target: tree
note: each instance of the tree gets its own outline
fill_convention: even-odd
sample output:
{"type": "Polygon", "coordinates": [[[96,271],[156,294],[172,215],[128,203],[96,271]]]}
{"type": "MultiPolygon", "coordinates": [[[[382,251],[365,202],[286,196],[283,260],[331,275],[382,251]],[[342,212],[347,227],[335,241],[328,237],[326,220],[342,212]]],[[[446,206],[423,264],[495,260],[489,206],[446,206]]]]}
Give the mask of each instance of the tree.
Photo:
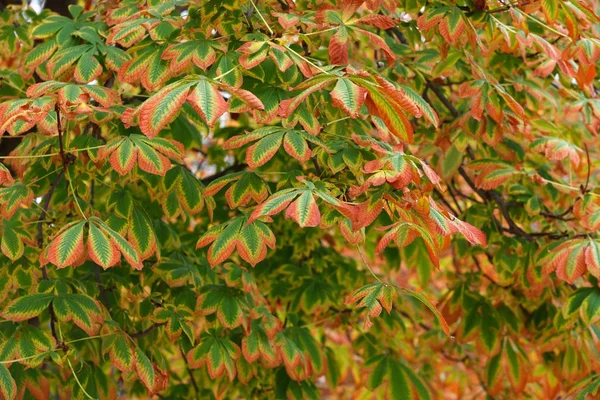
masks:
{"type": "Polygon", "coordinates": [[[597,396],[600,380],[600,286],[600,191],[598,187],[600,106],[596,68],[600,54],[600,7],[596,1],[412,0],[122,1],[84,1],[69,7],[70,17],[13,6],[0,13],[0,140],[15,149],[0,158],[0,398],[134,398],[352,398],[429,399],[448,392],[461,398],[553,398],[597,396]]]}

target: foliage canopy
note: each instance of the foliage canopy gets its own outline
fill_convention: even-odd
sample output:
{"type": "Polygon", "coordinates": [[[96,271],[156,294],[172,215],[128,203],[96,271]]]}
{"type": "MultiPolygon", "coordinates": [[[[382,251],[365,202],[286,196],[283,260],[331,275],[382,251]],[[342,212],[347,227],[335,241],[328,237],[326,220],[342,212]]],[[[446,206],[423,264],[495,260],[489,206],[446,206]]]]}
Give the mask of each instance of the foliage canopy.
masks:
{"type": "Polygon", "coordinates": [[[0,398],[99,398],[162,396],[166,398],[351,398],[431,399],[448,392],[459,398],[593,396],[599,389],[600,286],[600,192],[598,188],[600,107],[596,69],[600,55],[600,6],[595,0],[547,0],[510,3],[504,0],[207,0],[114,0],[72,5],[69,17],[15,6],[0,12],[0,141],[19,141],[11,153],[0,156],[0,398]]]}

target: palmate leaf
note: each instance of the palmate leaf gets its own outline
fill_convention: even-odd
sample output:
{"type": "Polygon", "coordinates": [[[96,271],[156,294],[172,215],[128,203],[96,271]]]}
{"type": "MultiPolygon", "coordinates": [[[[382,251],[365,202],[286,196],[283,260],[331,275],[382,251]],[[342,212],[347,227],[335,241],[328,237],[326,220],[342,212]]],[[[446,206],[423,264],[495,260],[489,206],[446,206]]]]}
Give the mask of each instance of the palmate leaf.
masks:
{"type": "Polygon", "coordinates": [[[276,154],[282,143],[287,153],[302,163],[306,162],[311,156],[311,151],[307,142],[322,146],[323,142],[304,131],[294,130],[290,130],[278,127],[263,127],[245,135],[234,136],[225,142],[223,148],[230,149],[238,148],[252,141],[258,141],[248,148],[246,154],[246,162],[251,168],[255,168],[264,165],[276,154]]]}
{"type": "MultiPolygon", "coordinates": [[[[171,60],[170,68],[173,72],[177,73],[186,69],[194,65],[205,71],[216,61],[217,52],[225,52],[227,47],[215,40],[209,40],[205,38],[201,38],[169,46],[162,54],[162,59],[171,60]]],[[[217,72],[218,75],[222,74],[217,72]]]]}
{"type": "MultiPolygon", "coordinates": [[[[193,215],[201,211],[204,207],[205,201],[204,203],[203,187],[200,181],[193,176],[188,169],[181,166],[175,166],[166,173],[163,182],[163,186],[168,193],[174,194],[185,211],[190,214],[193,215]]],[[[163,208],[166,206],[163,203],[163,208]]]]}
{"type": "Polygon", "coordinates": [[[153,316],[155,322],[162,323],[166,322],[166,332],[170,340],[174,342],[178,339],[182,332],[184,332],[193,346],[194,342],[193,326],[191,321],[192,314],[186,309],[182,307],[175,307],[171,305],[166,305],[166,307],[156,309],[153,316]]]}
{"type": "Polygon", "coordinates": [[[384,391],[390,399],[416,400],[427,399],[432,399],[431,394],[425,383],[412,369],[401,362],[387,355],[376,355],[365,361],[365,366],[370,372],[367,382],[367,387],[371,390],[375,390],[385,382],[385,387],[384,391]]]}
{"type": "Polygon", "coordinates": [[[265,258],[267,254],[267,247],[275,249],[275,237],[271,230],[263,222],[252,220],[248,220],[244,217],[238,217],[225,224],[211,229],[201,236],[197,244],[197,248],[204,247],[211,243],[207,257],[211,267],[221,263],[230,257],[235,249],[242,259],[254,266],[265,258]]]}
{"type": "Polygon", "coordinates": [[[35,243],[29,232],[20,224],[18,220],[12,219],[8,220],[3,220],[1,233],[0,248],[3,254],[13,261],[15,261],[23,255],[25,247],[24,243],[31,245],[35,245],[35,243]]]}
{"type": "Polygon", "coordinates": [[[120,259],[121,255],[135,268],[141,268],[140,256],[135,248],[118,233],[112,229],[97,217],[93,217],[86,221],[73,222],[62,228],[55,236],[43,252],[43,263],[49,262],[60,268],[79,265],[85,260],[86,254],[84,242],[84,236],[86,225],[88,226],[87,243],[87,255],[96,263],[106,269],[115,265],[120,259]]]}
{"type": "Polygon", "coordinates": [[[29,204],[33,200],[34,194],[32,190],[27,186],[20,182],[16,182],[11,185],[0,189],[0,202],[2,205],[0,211],[0,215],[6,219],[10,219],[20,207],[29,204]]]}
{"type": "Polygon", "coordinates": [[[279,357],[273,338],[268,335],[260,323],[255,320],[252,323],[252,327],[250,333],[245,336],[242,340],[242,354],[248,363],[253,363],[260,358],[264,361],[266,365],[273,366],[278,365],[279,357]]]}
{"type": "Polygon", "coordinates": [[[365,329],[373,325],[370,318],[378,316],[384,308],[389,313],[391,313],[393,301],[397,296],[396,288],[388,284],[380,282],[367,285],[355,291],[346,299],[345,304],[353,304],[358,302],[358,307],[367,307],[367,316],[364,323],[365,329]]]}
{"type": "Polygon", "coordinates": [[[252,200],[257,203],[263,202],[269,195],[268,187],[263,179],[259,175],[248,172],[241,172],[226,175],[210,183],[206,188],[204,194],[207,196],[213,196],[227,185],[231,184],[225,195],[229,207],[233,209],[250,204],[252,200]]]}
{"type": "Polygon", "coordinates": [[[53,301],[53,308],[58,319],[64,322],[71,321],[85,331],[88,335],[92,336],[97,334],[104,320],[102,313],[101,307],[95,299],[83,294],[58,294],[53,301]]]}
{"type": "Polygon", "coordinates": [[[235,362],[240,356],[240,351],[239,346],[226,337],[222,337],[219,330],[210,330],[202,334],[200,344],[188,352],[187,356],[187,360],[191,368],[198,368],[206,364],[210,378],[215,380],[226,373],[230,381],[233,381],[236,375],[236,366],[235,362]]]}
{"type": "Polygon", "coordinates": [[[209,315],[215,313],[218,319],[223,326],[227,328],[234,328],[244,323],[244,310],[248,310],[248,304],[245,293],[238,289],[225,286],[226,285],[208,285],[202,288],[200,297],[198,297],[197,306],[197,310],[204,315],[209,315]]]}

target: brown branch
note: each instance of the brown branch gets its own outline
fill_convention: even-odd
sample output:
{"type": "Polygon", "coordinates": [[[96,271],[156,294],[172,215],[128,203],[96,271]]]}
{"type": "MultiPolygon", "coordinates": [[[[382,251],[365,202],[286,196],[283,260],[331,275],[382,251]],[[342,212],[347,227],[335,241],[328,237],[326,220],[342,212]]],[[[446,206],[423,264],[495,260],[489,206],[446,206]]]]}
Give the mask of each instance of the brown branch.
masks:
{"type": "Polygon", "coordinates": [[[495,190],[485,190],[477,187],[461,165],[458,170],[460,174],[468,185],[481,197],[486,201],[493,201],[497,203],[500,208],[500,210],[509,227],[509,229],[503,228],[504,231],[511,233],[528,241],[533,241],[533,236],[522,229],[516,224],[510,215],[507,204],[499,193],[495,190]]]}
{"type": "Polygon", "coordinates": [[[55,105],[55,109],[57,124],[57,128],[59,140],[59,153],[63,163],[63,166],[66,168],[68,164],[68,160],[66,154],[64,150],[62,136],[62,130],[61,121],[60,110],[58,102],[55,105]]]}
{"type": "Polygon", "coordinates": [[[135,339],[144,337],[148,335],[158,328],[162,326],[166,325],[166,322],[163,322],[159,323],[155,323],[146,329],[139,332],[132,333],[128,333],[130,337],[135,339]]]}
{"type": "Polygon", "coordinates": [[[454,118],[457,118],[460,114],[458,111],[446,96],[441,88],[436,84],[428,80],[427,84],[430,88],[436,95],[442,103],[450,112],[454,118]]]}
{"type": "Polygon", "coordinates": [[[193,372],[189,365],[187,361],[186,356],[182,348],[180,346],[179,348],[180,352],[182,356],[186,369],[190,377],[190,380],[195,390],[196,396],[197,399],[200,394],[199,388],[193,373],[193,372]]]}
{"type": "Polygon", "coordinates": [[[437,195],[444,205],[456,216],[460,215],[460,213],[455,210],[451,205],[445,198],[441,192],[438,189],[434,188],[434,193],[437,194],[437,195]]]}
{"type": "MultiPolygon", "coordinates": [[[[46,218],[50,205],[51,199],[59,182],[64,175],[65,169],[63,168],[52,182],[50,187],[44,198],[40,220],[37,227],[38,230],[37,241],[38,246],[42,252],[44,245],[43,230],[43,224],[46,218]]],[[[52,335],[58,344],[58,346],[64,350],[66,350],[66,345],[60,340],[56,330],[57,318],[51,303],[49,309],[49,311],[51,322],[51,329],[52,335]]],[[[48,280],[49,278],[46,265],[42,265],[42,275],[44,280],[48,280]]]]}
{"type": "Polygon", "coordinates": [[[584,194],[588,192],[589,180],[590,182],[591,167],[589,151],[587,144],[585,144],[585,150],[587,161],[587,173],[585,185],[582,188],[582,194],[584,194]]]}
{"type": "MultiPolygon", "coordinates": [[[[322,170],[317,160],[313,155],[311,158],[311,160],[318,176],[321,177],[322,175],[322,170]]],[[[306,142],[308,143],[308,146],[312,153],[313,149],[313,148],[310,142],[306,142]]]]}
{"type": "Polygon", "coordinates": [[[236,163],[224,169],[219,172],[205,178],[201,179],[201,182],[206,185],[206,184],[210,183],[215,180],[228,174],[234,172],[238,172],[243,170],[248,166],[244,163],[236,163]]]}

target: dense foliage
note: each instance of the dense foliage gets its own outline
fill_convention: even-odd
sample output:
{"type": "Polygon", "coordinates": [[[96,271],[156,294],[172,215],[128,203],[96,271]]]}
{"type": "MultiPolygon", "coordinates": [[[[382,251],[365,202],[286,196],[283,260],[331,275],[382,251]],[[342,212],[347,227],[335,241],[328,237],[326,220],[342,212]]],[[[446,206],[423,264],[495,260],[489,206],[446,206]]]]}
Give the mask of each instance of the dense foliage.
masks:
{"type": "Polygon", "coordinates": [[[600,106],[596,69],[600,55],[600,7],[598,1],[418,0],[112,0],[72,4],[69,17],[15,6],[0,12],[0,141],[14,144],[14,150],[0,157],[0,398],[251,398],[554,398],[594,396],[600,386],[600,236],[599,144],[600,106]]]}

